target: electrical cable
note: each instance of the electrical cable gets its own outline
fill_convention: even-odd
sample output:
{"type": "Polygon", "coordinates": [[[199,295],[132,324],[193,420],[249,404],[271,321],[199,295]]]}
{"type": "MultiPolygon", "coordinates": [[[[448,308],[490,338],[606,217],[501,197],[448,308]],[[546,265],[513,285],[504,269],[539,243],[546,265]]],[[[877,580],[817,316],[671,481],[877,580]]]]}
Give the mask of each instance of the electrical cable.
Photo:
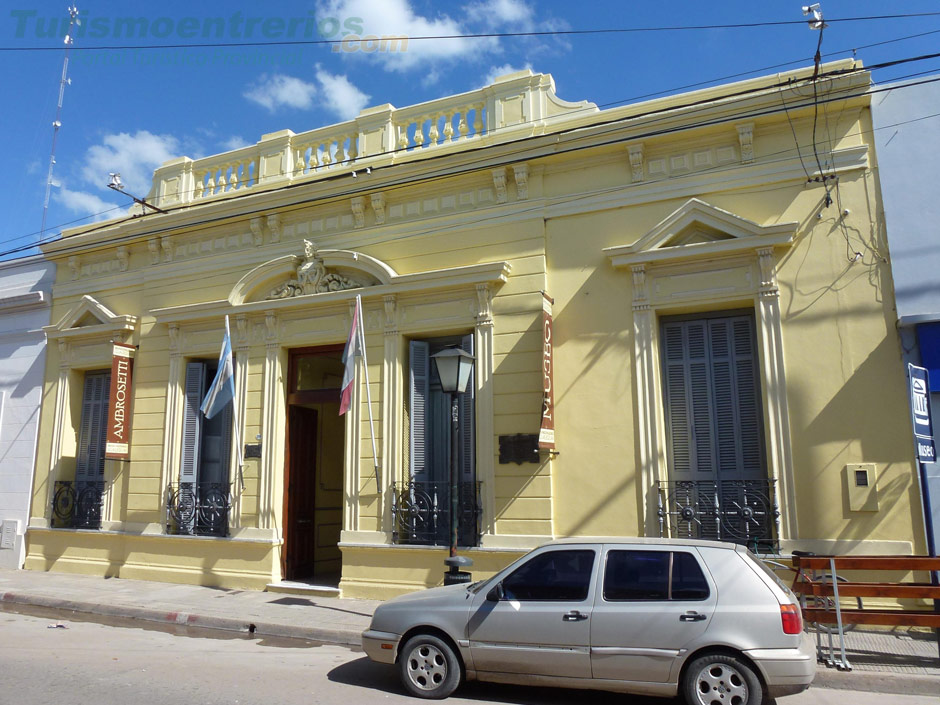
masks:
{"type": "MultiPolygon", "coordinates": [[[[501,32],[407,36],[407,41],[477,39],[553,36],[588,36],[602,34],[622,34],[652,32],[695,31],[725,29],[749,29],[767,27],[804,25],[806,21],[797,20],[738,23],[703,25],[683,25],[652,27],[637,27],[573,30],[547,30],[523,32],[501,32]]],[[[163,49],[225,48],[247,47],[341,45],[346,39],[318,39],[253,42],[231,42],[175,44],[123,45],[84,45],[75,49],[82,51],[119,50],[126,49],[140,50],[163,49]]],[[[854,22],[890,20],[940,16],[940,12],[913,13],[840,18],[826,20],[830,22],[854,22]]],[[[60,47],[7,47],[0,47],[0,52],[31,51],[53,51],[60,47]]]]}
{"type": "MultiPolygon", "coordinates": [[[[141,239],[151,236],[184,230],[188,232],[197,232],[222,222],[231,220],[242,221],[254,214],[269,213],[272,207],[268,206],[256,210],[229,216],[220,216],[175,226],[165,226],[146,232],[134,233],[113,239],[104,247],[97,247],[96,250],[115,248],[124,242],[141,239]]],[[[354,194],[377,189],[375,187],[366,187],[360,189],[330,196],[325,198],[317,197],[292,203],[290,208],[281,208],[278,213],[288,213],[303,209],[312,203],[322,205],[342,200],[354,194]]],[[[679,128],[672,128],[647,135],[666,134],[762,115],[779,113],[780,109],[745,115],[733,115],[719,120],[700,123],[679,128]]],[[[637,139],[637,135],[595,144],[577,146],[567,150],[556,150],[549,154],[559,154],[590,149],[637,139]]],[[[419,182],[423,183],[445,179],[481,169],[472,166],[463,172],[451,172],[440,175],[431,175],[419,182]]],[[[380,187],[384,193],[420,183],[414,179],[406,178],[395,184],[380,187]]],[[[926,81],[922,81],[915,84],[894,86],[867,92],[875,93],[887,90],[896,90],[940,81],[939,77],[926,81]]],[[[101,228],[118,226],[128,221],[120,221],[103,224],[97,229],[76,234],[68,237],[78,237],[101,228]]],[[[73,247],[66,247],[55,253],[59,256],[88,247],[80,244],[73,247]]],[[[836,97],[823,101],[825,103],[865,95],[864,92],[853,95],[836,97]]],[[[21,247],[0,254],[5,255],[31,248],[21,247]]],[[[688,176],[696,175],[702,172],[696,172],[688,176]]],[[[549,155],[537,155],[533,158],[549,155]]],[[[507,164],[517,160],[511,159],[507,164]]],[[[489,164],[486,169],[493,168],[489,164]]],[[[644,182],[640,186],[651,182],[644,182]]]]}
{"type": "MultiPolygon", "coordinates": [[[[799,59],[792,61],[786,62],[690,84],[675,87],[661,91],[599,104],[596,108],[601,109],[659,95],[690,88],[702,86],[786,66],[805,61],[805,59],[799,59]]],[[[908,35],[850,49],[846,49],[825,54],[826,57],[866,48],[903,41],[940,32],[940,30],[932,30],[912,35],[908,35]]],[[[100,212],[89,214],[77,219],[58,224],[52,227],[56,228],[93,218],[123,207],[118,206],[100,212]]],[[[36,232],[4,240],[0,238],[0,242],[10,242],[29,237],[36,234],[36,232]]],[[[569,116],[581,111],[593,111],[595,106],[572,111],[569,116]]],[[[878,66],[872,66],[860,70],[877,70],[878,66]]],[[[534,121],[525,121],[520,124],[527,124],[534,121]]]]}

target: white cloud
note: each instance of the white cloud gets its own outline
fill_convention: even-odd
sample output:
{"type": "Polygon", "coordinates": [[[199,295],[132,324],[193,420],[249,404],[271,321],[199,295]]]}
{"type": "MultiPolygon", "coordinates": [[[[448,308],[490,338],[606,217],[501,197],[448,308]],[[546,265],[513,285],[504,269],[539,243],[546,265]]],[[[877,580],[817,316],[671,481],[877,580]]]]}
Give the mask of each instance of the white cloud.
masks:
{"type": "Polygon", "coordinates": [[[345,75],[334,75],[323,69],[318,64],[316,73],[316,77],[321,87],[324,99],[323,107],[333,113],[341,120],[349,120],[356,117],[359,113],[368,103],[370,96],[364,93],[349,81],[345,75]]]}
{"type": "Polygon", "coordinates": [[[499,66],[492,66],[480,87],[492,84],[496,78],[500,76],[525,70],[525,69],[532,70],[532,65],[527,62],[524,66],[520,67],[511,65],[507,63],[499,66]]]}
{"type": "Polygon", "coordinates": [[[266,108],[273,113],[276,108],[283,106],[300,109],[306,109],[311,107],[313,103],[313,97],[316,93],[316,86],[301,79],[283,74],[262,74],[256,82],[243,93],[244,97],[266,108]]]}
{"type": "Polygon", "coordinates": [[[448,62],[494,50],[499,46],[497,38],[467,39],[458,38],[427,40],[416,40],[411,38],[423,36],[441,36],[466,34],[467,30],[457,21],[446,15],[440,15],[432,19],[417,14],[408,0],[326,0],[320,3],[317,14],[319,18],[334,17],[342,21],[361,20],[362,36],[405,36],[410,39],[404,51],[343,52],[344,57],[368,57],[375,61],[381,61],[388,70],[403,71],[420,68],[433,77],[437,72],[436,62],[448,62]]]}
{"type": "Polygon", "coordinates": [[[468,5],[465,9],[466,16],[472,21],[482,22],[487,28],[492,29],[508,25],[525,30],[531,30],[534,26],[534,13],[532,8],[522,0],[485,0],[485,1],[468,5]]]}
{"type": "Polygon", "coordinates": [[[63,186],[53,192],[53,200],[61,204],[69,210],[84,216],[93,216],[94,222],[110,219],[122,215],[122,206],[106,201],[91,193],[83,191],[73,191],[63,186]]]}
{"type": "Polygon", "coordinates": [[[153,170],[166,161],[181,156],[180,140],[170,135],[158,135],[145,130],[139,130],[133,134],[126,133],[108,134],[103,137],[101,144],[94,145],[88,149],[81,176],[88,182],[102,187],[106,185],[109,172],[119,172],[128,192],[143,198],[151,188],[153,170]]]}
{"type": "Polygon", "coordinates": [[[239,149],[248,146],[252,144],[241,137],[236,135],[229,138],[220,143],[222,147],[229,151],[239,149]]]}

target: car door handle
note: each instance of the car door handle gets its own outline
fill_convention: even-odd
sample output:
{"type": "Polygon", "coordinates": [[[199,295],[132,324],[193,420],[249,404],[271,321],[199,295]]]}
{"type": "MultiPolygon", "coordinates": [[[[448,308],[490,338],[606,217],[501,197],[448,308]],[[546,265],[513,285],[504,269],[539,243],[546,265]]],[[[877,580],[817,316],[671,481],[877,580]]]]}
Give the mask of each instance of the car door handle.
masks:
{"type": "Polygon", "coordinates": [[[708,618],[705,614],[701,614],[694,612],[689,612],[679,616],[679,620],[685,622],[690,622],[703,621],[708,618]]]}
{"type": "Polygon", "coordinates": [[[562,616],[562,620],[567,622],[571,622],[582,621],[588,619],[588,615],[580,612],[576,610],[572,610],[562,616]]]}

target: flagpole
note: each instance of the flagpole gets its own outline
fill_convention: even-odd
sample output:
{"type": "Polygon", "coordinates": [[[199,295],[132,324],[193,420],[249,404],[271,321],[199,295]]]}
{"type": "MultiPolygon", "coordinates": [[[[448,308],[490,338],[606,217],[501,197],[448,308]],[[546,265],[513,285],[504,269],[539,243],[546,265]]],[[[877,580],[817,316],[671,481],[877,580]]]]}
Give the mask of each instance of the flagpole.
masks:
{"type": "MultiPolygon", "coordinates": [[[[236,395],[233,393],[233,422],[234,428],[233,433],[236,447],[238,475],[240,484],[240,488],[243,492],[245,488],[243,473],[243,448],[240,439],[240,404],[237,403],[236,395]]],[[[227,338],[231,341],[229,322],[229,315],[226,314],[225,321],[227,338]]],[[[233,361],[233,374],[234,372],[234,359],[233,361]]]]}
{"type": "Polygon", "coordinates": [[[377,490],[381,495],[382,489],[380,474],[381,466],[377,454],[372,409],[371,394],[364,331],[364,323],[361,304],[361,297],[358,293],[356,296],[356,304],[359,321],[359,327],[358,334],[360,338],[360,345],[362,352],[362,360],[364,369],[367,397],[367,402],[372,443],[374,464],[376,475],[377,490]]]}

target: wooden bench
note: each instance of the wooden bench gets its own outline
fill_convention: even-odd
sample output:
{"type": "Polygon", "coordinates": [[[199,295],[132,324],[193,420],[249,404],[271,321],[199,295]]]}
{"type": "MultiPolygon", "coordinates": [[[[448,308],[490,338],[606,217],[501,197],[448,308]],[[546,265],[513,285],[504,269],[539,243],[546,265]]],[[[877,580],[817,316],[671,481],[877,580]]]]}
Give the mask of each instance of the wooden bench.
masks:
{"type": "Polygon", "coordinates": [[[829,658],[823,657],[819,633],[817,629],[817,643],[820,659],[843,670],[852,670],[846,657],[844,632],[846,624],[928,627],[940,630],[940,611],[936,610],[940,602],[940,585],[927,582],[861,582],[846,580],[843,574],[847,571],[890,571],[906,573],[940,571],[940,558],[925,556],[826,556],[793,554],[793,568],[796,573],[793,584],[793,591],[801,596],[803,618],[805,622],[819,625],[836,624],[841,650],[841,658],[835,659],[831,641],[832,631],[824,627],[830,636],[829,658]],[[934,611],[901,607],[897,609],[865,609],[860,597],[896,599],[934,599],[934,611]],[[858,598],[859,609],[847,609],[841,606],[840,598],[858,598]]]}

